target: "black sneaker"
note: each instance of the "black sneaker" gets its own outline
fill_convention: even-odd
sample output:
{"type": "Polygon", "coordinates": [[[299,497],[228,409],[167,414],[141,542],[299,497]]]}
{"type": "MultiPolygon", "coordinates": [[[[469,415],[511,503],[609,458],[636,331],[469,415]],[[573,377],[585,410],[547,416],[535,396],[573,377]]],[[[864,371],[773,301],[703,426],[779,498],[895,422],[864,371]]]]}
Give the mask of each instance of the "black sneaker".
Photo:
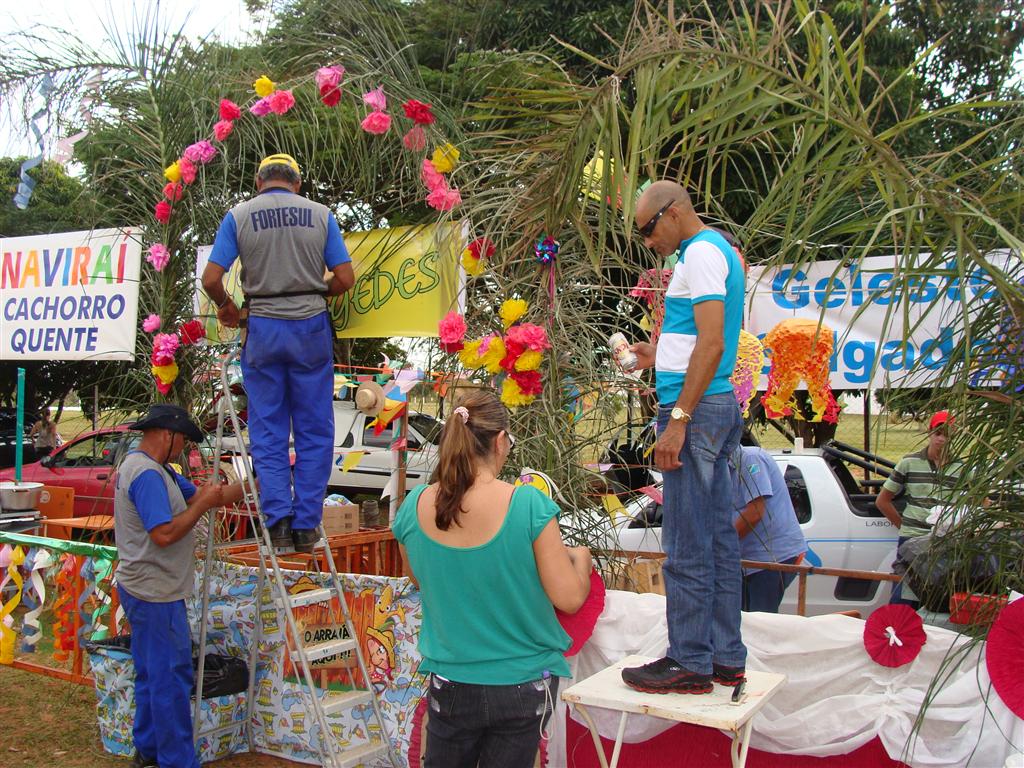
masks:
{"type": "Polygon", "coordinates": [[[272,546],[276,549],[291,550],[293,546],[293,541],[291,523],[290,518],[283,518],[268,528],[272,546]]]}
{"type": "Polygon", "coordinates": [[[142,757],[137,751],[133,757],[132,768],[159,768],[156,758],[148,758],[142,757]]]}
{"type": "Polygon", "coordinates": [[[741,667],[731,667],[717,664],[713,664],[713,681],[720,685],[728,687],[736,687],[745,681],[745,668],[741,667]]]}
{"type": "Polygon", "coordinates": [[[624,682],[630,687],[641,691],[653,693],[679,693],[702,694],[710,693],[713,689],[712,679],[710,675],[702,675],[689,671],[670,658],[666,657],[640,667],[623,669],[621,674],[624,682]]]}
{"type": "Polygon", "coordinates": [[[319,539],[319,534],[317,530],[313,529],[293,529],[291,533],[295,551],[302,553],[311,553],[315,545],[319,539]]]}

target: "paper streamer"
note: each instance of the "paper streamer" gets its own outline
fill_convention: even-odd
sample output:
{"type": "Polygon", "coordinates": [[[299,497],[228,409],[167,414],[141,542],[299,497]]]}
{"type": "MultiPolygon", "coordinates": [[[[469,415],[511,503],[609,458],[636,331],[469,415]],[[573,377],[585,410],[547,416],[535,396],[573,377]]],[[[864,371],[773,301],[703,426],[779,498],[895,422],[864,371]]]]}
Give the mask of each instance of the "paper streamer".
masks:
{"type": "Polygon", "coordinates": [[[741,330],[738,343],[737,355],[734,372],[730,379],[743,416],[749,416],[749,405],[757,391],[762,369],[764,365],[764,347],[760,340],[754,335],[745,330],[741,330]]]}
{"type": "Polygon", "coordinates": [[[58,140],[55,144],[50,158],[55,162],[65,165],[73,158],[75,144],[88,135],[90,126],[93,121],[92,107],[99,98],[99,88],[102,83],[102,70],[97,70],[84,81],[85,92],[80,101],[79,113],[86,128],[73,135],[58,140]]]}
{"type": "Polygon", "coordinates": [[[16,634],[14,630],[14,620],[12,613],[19,605],[22,597],[23,579],[20,572],[20,567],[25,559],[25,553],[21,546],[17,546],[12,549],[6,544],[2,551],[7,555],[0,555],[0,564],[6,561],[7,565],[7,577],[4,582],[13,581],[15,587],[15,591],[12,597],[0,607],[0,664],[11,665],[14,660],[16,634]]]}
{"type": "Polygon", "coordinates": [[[23,617],[23,624],[21,650],[30,653],[35,651],[42,634],[39,618],[44,606],[46,597],[46,588],[43,572],[53,564],[53,558],[46,549],[34,548],[29,550],[25,560],[24,567],[28,574],[29,587],[24,590],[24,605],[29,609],[23,617]]]}
{"type": "Polygon", "coordinates": [[[29,124],[39,147],[39,155],[24,160],[20,170],[20,183],[13,199],[16,207],[22,210],[27,208],[37,182],[27,172],[40,165],[43,161],[45,146],[43,134],[36,123],[48,113],[48,99],[55,86],[49,74],[44,76],[39,88],[39,92],[43,100],[43,106],[31,116],[29,124]]]}
{"type": "Polygon", "coordinates": [[[61,563],[55,578],[56,597],[53,607],[54,621],[52,627],[54,646],[53,656],[58,661],[65,661],[69,657],[67,652],[74,649],[72,609],[74,581],[74,574],[77,567],[75,555],[69,554],[64,554],[61,559],[61,563]]]}

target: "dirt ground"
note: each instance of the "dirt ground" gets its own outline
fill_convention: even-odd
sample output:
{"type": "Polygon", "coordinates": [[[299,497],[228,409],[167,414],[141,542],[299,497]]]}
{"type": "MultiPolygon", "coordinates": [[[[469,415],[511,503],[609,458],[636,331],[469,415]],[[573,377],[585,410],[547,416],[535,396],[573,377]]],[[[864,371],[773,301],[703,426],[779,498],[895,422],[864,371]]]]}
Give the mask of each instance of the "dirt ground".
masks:
{"type": "MultiPolygon", "coordinates": [[[[110,755],[103,750],[95,718],[95,693],[91,687],[77,685],[0,665],[0,768],[128,768],[130,760],[110,755]]],[[[208,765],[218,768],[294,768],[302,764],[270,756],[254,755],[235,755],[208,765]]]]}

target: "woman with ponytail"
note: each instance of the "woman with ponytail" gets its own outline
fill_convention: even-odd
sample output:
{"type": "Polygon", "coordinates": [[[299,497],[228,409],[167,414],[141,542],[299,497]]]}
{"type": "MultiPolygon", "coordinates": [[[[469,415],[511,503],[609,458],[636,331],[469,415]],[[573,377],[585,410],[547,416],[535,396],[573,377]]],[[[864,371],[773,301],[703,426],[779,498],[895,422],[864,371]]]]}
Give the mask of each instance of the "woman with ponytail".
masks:
{"type": "Polygon", "coordinates": [[[592,563],[586,547],[567,548],[561,540],[555,503],[530,485],[517,487],[497,479],[513,446],[507,410],[493,391],[480,389],[464,395],[446,423],[441,436],[439,463],[430,484],[412,489],[399,510],[393,525],[409,575],[422,591],[423,619],[419,642],[423,670],[431,673],[425,768],[526,768],[533,766],[541,733],[552,711],[559,678],[570,675],[564,652],[571,644],[553,611],[576,612],[588,596],[592,563]]]}

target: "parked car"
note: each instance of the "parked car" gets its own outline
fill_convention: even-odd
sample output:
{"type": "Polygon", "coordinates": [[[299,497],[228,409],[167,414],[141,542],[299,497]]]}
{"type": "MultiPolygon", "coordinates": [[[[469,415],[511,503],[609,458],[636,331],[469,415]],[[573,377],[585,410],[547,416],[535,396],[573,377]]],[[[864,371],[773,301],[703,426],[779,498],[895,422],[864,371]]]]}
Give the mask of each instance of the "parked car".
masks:
{"type": "MultiPolygon", "coordinates": [[[[12,408],[1,408],[0,413],[0,468],[13,467],[16,462],[16,449],[18,441],[18,436],[16,426],[16,410],[12,408]]],[[[30,435],[32,425],[40,418],[35,414],[25,414],[24,418],[22,438],[22,464],[32,462],[39,458],[30,435]]]]}
{"type": "MultiPolygon", "coordinates": [[[[796,453],[789,451],[769,451],[783,472],[794,508],[808,544],[805,562],[810,565],[853,570],[890,572],[896,549],[897,530],[874,505],[874,495],[862,494],[848,467],[837,456],[835,451],[812,449],[796,453]]],[[[806,613],[812,615],[857,609],[864,616],[888,601],[891,587],[884,581],[813,575],[807,578],[806,613]]],[[[661,552],[661,505],[646,496],[639,496],[626,504],[626,512],[613,521],[600,511],[591,513],[574,525],[592,525],[594,520],[603,518],[609,546],[630,552],[661,552]]],[[[796,579],[786,593],[781,610],[792,614],[796,610],[798,583],[796,579]]]]}
{"type": "MultiPolygon", "coordinates": [[[[128,430],[128,426],[123,424],[86,433],[54,449],[50,454],[23,466],[22,480],[26,482],[40,482],[46,485],[72,488],[75,492],[73,516],[77,517],[95,514],[112,515],[114,494],[116,487],[116,468],[127,453],[136,447],[141,439],[141,433],[128,430]]],[[[189,471],[195,476],[207,465],[213,454],[212,437],[189,455],[189,471]]],[[[0,480],[14,480],[14,470],[0,471],[0,480]]]]}

